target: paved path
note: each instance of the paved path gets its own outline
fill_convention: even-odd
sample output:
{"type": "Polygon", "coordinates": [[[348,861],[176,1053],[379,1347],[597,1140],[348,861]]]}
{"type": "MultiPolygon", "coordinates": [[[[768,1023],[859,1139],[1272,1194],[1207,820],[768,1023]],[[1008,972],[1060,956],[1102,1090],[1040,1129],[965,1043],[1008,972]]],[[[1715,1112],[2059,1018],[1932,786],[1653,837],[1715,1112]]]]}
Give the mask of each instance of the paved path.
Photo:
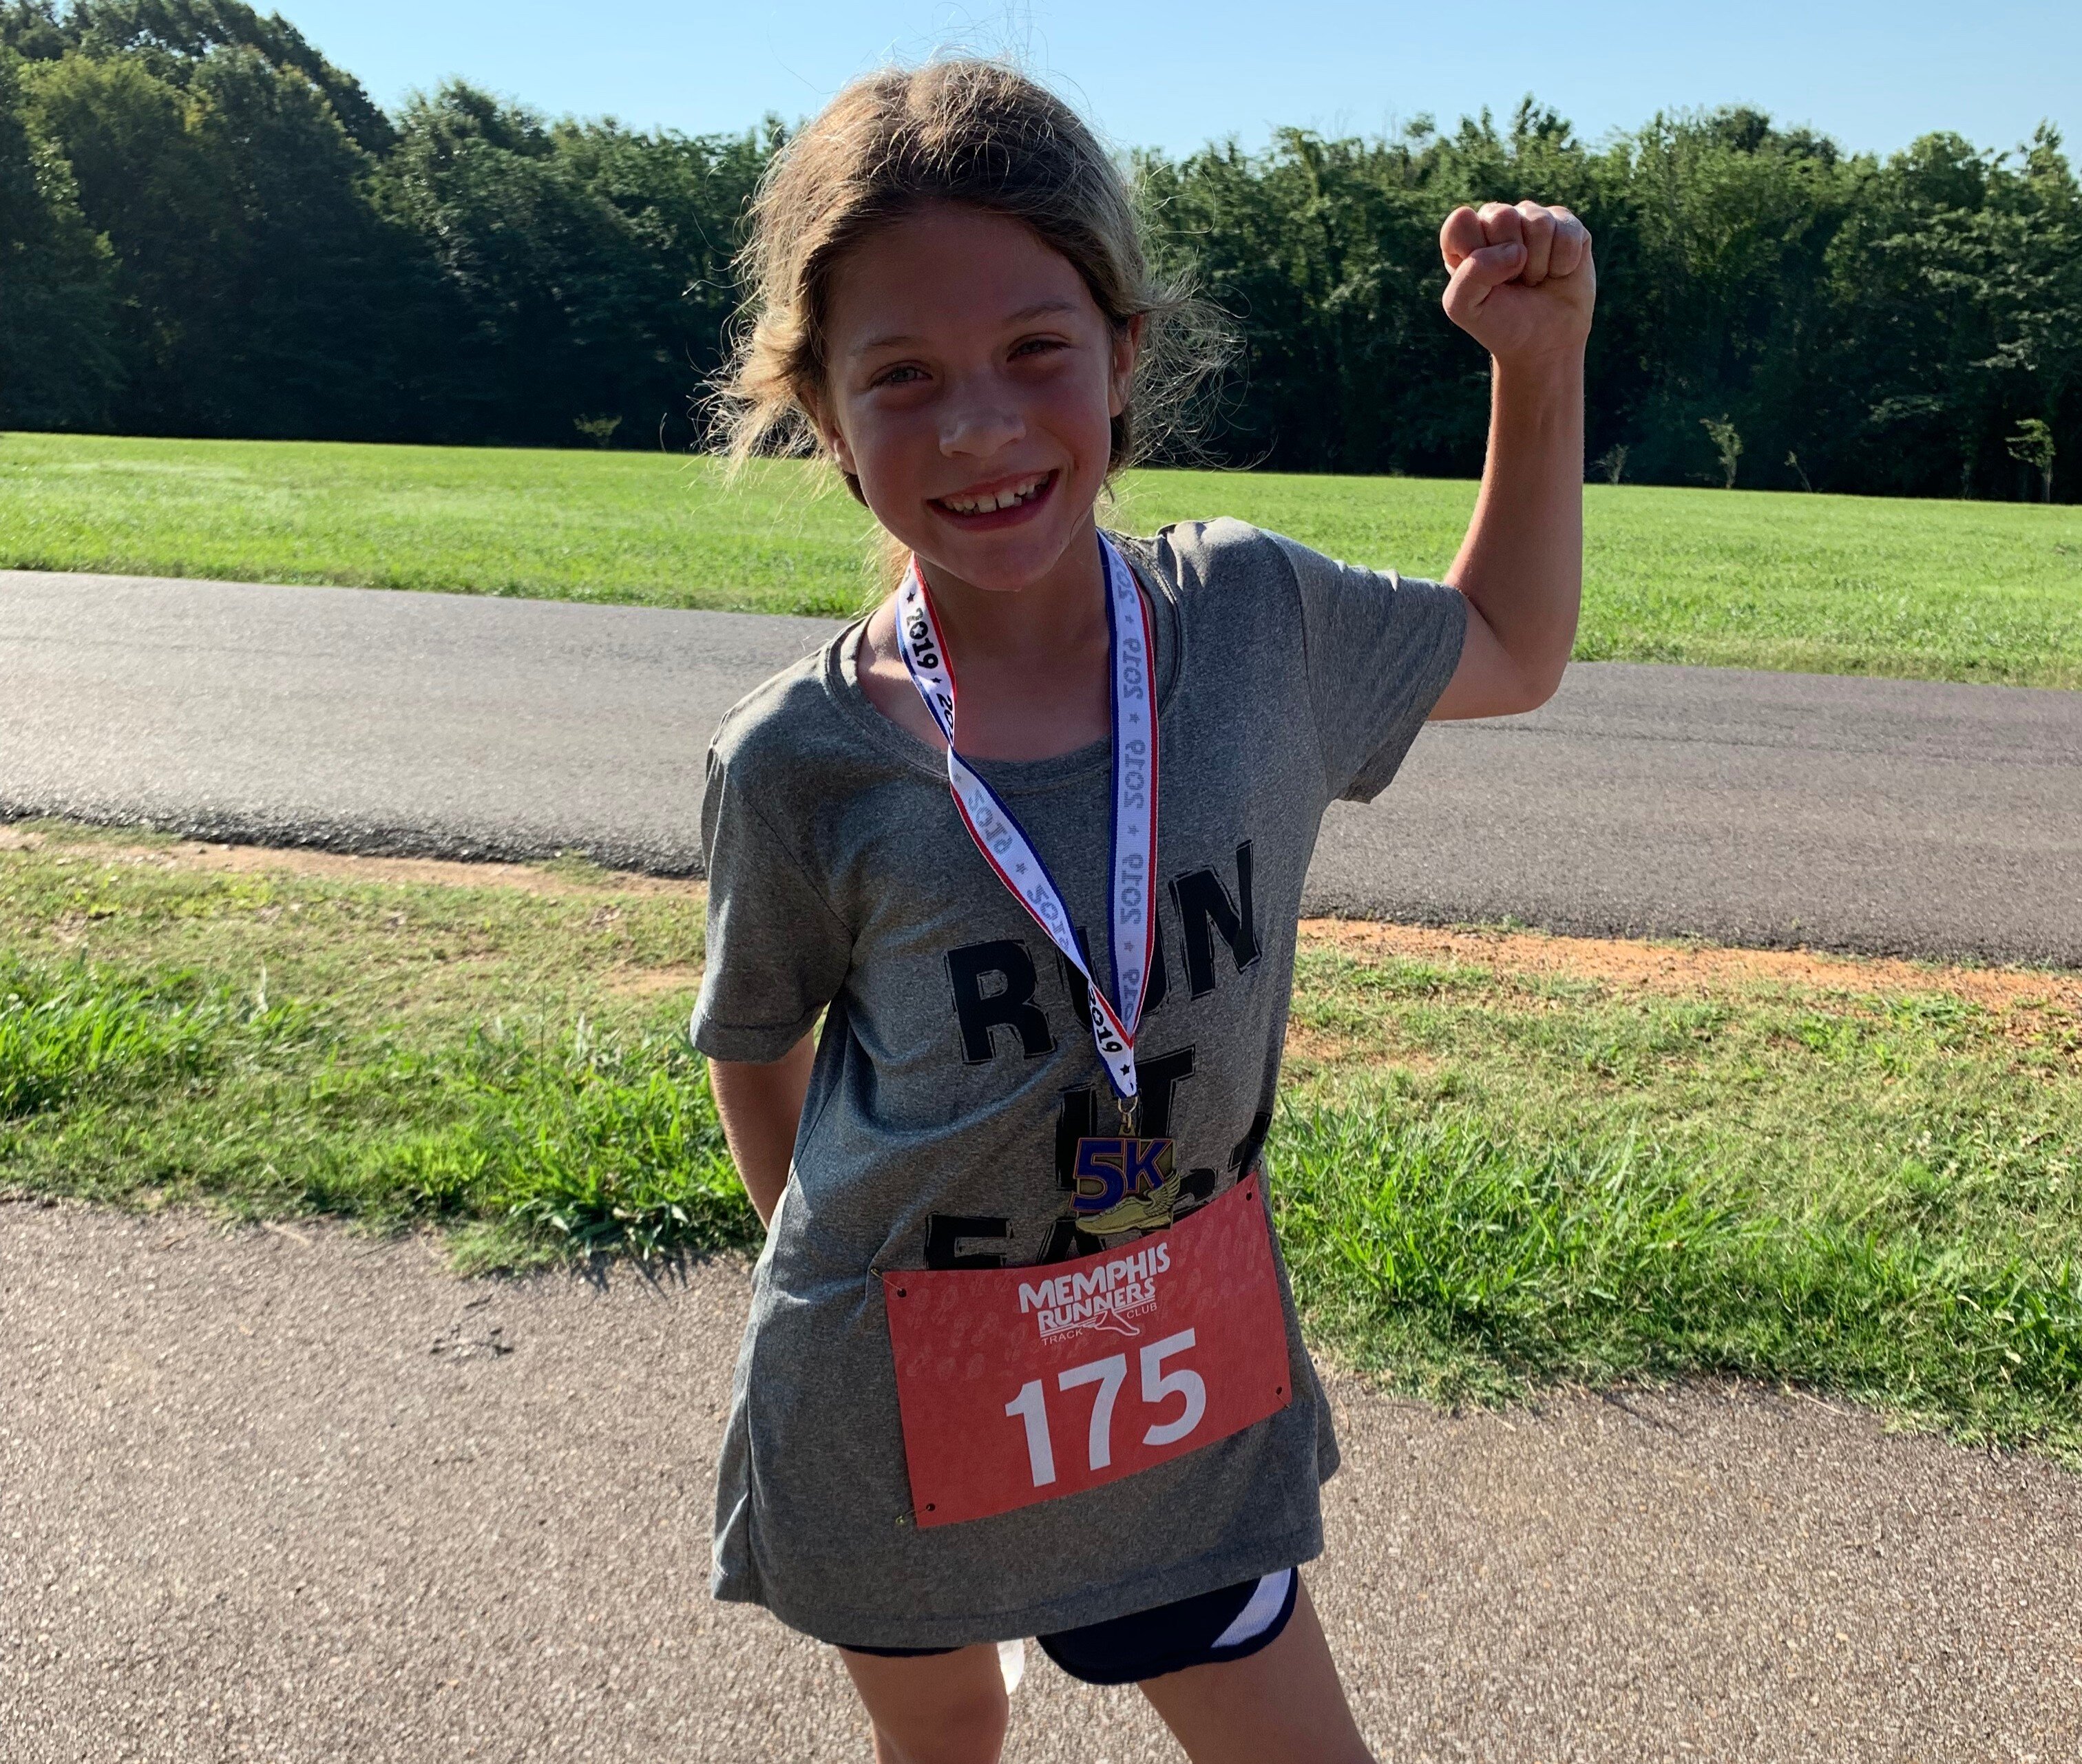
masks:
{"type": "MultiPolygon", "coordinates": [[[[697,867],[699,762],[716,719],[746,688],[816,644],[831,627],[816,621],[434,595],[0,572],[0,816],[42,812],[156,823],[203,836],[373,851],[528,857],[577,847],[612,863],[675,871],[697,867]]],[[[1553,930],[1599,934],[1693,934],[1730,942],[2082,964],[2082,694],[1611,664],[1576,666],[1553,705],[1528,718],[1431,729],[1380,804],[1332,810],[1312,875],[1312,910],[1419,920],[1515,918],[1553,930]]]]}
{"type": "MultiPolygon", "coordinates": [[[[424,1239],[376,1244],[322,1226],[222,1234],[191,1213],[149,1219],[13,1203],[0,1217],[0,1756],[15,1764],[260,1758],[279,1764],[860,1760],[865,1737],[834,1660],[752,1609],[716,1606],[706,1593],[710,1482],[747,1281],[728,1262],[650,1281],[622,1264],[593,1287],[565,1275],[501,1282],[456,1281],[424,1239]]],[[[1451,1417],[1334,1380],[1348,1466],[1328,1491],[1330,1552],[1309,1574],[1366,1730],[1384,1760],[2010,1761],[2073,1759],[2082,1748],[2082,1481],[2039,1462],[1970,1454],[1805,1400],[1709,1389],[1562,1401],[1538,1414],[1451,1417]]],[[[1125,1764],[1178,1757],[1133,1694],[1077,1687],[1032,1651],[1007,1758],[1018,1764],[1125,1764]]]]}

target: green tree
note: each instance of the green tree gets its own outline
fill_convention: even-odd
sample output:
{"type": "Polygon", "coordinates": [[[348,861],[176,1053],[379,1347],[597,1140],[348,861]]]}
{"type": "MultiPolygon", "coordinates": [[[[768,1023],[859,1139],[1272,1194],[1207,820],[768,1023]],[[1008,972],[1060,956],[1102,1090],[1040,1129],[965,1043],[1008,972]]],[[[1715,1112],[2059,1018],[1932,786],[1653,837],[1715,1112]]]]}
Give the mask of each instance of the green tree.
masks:
{"type": "Polygon", "coordinates": [[[94,427],[107,421],[122,374],[114,342],[113,264],[106,243],[94,234],[80,211],[70,167],[60,153],[32,137],[21,114],[19,57],[0,49],[0,424],[37,428],[94,427]]]}
{"type": "Polygon", "coordinates": [[[419,403],[407,363],[440,353],[428,336],[433,277],[412,274],[421,243],[382,218],[370,197],[376,161],[340,117],[343,105],[366,137],[387,142],[390,126],[351,79],[331,69],[287,26],[225,0],[103,0],[63,12],[25,2],[0,15],[0,36],[33,56],[22,71],[21,117],[59,159],[88,229],[106,239],[113,268],[114,345],[124,389],[116,414],[129,429],[207,434],[381,435],[409,428],[419,403]]]}
{"type": "Polygon", "coordinates": [[[88,227],[107,240],[114,261],[117,343],[128,393],[121,412],[124,427],[154,430],[206,428],[192,410],[217,365],[211,343],[229,306],[230,281],[224,245],[233,228],[231,198],[220,167],[191,129],[186,95],[133,59],[98,60],[70,51],[58,60],[31,64],[24,71],[24,110],[32,131],[63,155],[88,227]]]}
{"type": "Polygon", "coordinates": [[[213,49],[199,63],[188,85],[188,127],[213,171],[222,231],[212,247],[238,322],[199,323],[192,335],[206,343],[218,392],[205,399],[191,386],[190,407],[210,431],[268,436],[345,437],[415,430],[427,390],[417,382],[424,365],[424,332],[440,318],[429,285],[414,274],[424,255],[419,239],[379,211],[370,193],[377,162],[348,131],[325,94],[297,66],[272,65],[252,48],[213,49]]]}
{"type": "MultiPolygon", "coordinates": [[[[1701,419],[1701,427],[1705,429],[1717,453],[1723,475],[1722,488],[1734,488],[1739,462],[1745,445],[1737,428],[1725,416],[1718,419],[1701,419]]],[[[1789,453],[1789,463],[1793,462],[1794,456],[1789,453]]]]}
{"type": "Polygon", "coordinates": [[[2051,427],[2040,418],[2025,419],[2008,441],[2007,449],[2012,458],[2038,471],[2042,476],[2042,500],[2049,503],[2052,500],[2053,469],[2057,451],[2051,427]]]}
{"type": "Polygon", "coordinates": [[[723,327],[737,298],[729,263],[739,241],[740,217],[773,140],[628,132],[613,121],[558,124],[457,82],[407,106],[382,182],[386,210],[432,246],[445,290],[464,323],[444,399],[453,424],[473,437],[567,445],[579,416],[615,416],[639,445],[691,441],[690,405],[700,382],[719,360],[723,327]]]}
{"type": "Polygon", "coordinates": [[[98,59],[130,58],[158,78],[179,86],[216,49],[248,49],[272,67],[299,73],[319,92],[356,143],[372,154],[386,151],[394,137],[390,121],[352,77],[331,65],[278,14],[263,18],[239,0],[82,0],[61,10],[51,0],[10,0],[0,7],[0,41],[33,59],[57,60],[69,51],[82,51],[98,59]]]}
{"type": "Polygon", "coordinates": [[[1233,141],[1176,161],[1151,154],[1136,161],[1140,198],[1163,262],[1192,273],[1241,331],[1243,357],[1224,408],[1221,451],[1236,462],[1264,461],[1293,470],[1461,471],[1478,462],[1486,428],[1486,361],[1439,311],[1437,229],[1452,207],[1529,187],[1595,217],[1603,203],[1595,165],[1560,119],[1527,101],[1503,134],[1486,115],[1447,137],[1422,118],[1394,141],[1326,140],[1302,130],[1282,131],[1266,154],[1246,155],[1233,141]]]}
{"type": "MultiPolygon", "coordinates": [[[[0,0],[0,403],[9,420],[220,433],[681,446],[739,295],[731,268],[746,203],[782,133],[702,136],[541,116],[457,82],[409,103],[394,122],[289,25],[236,0],[0,0]]],[[[1529,97],[1513,112],[1364,139],[1283,130],[1258,154],[1227,141],[1185,156],[1138,155],[1137,185],[1160,260],[1190,273],[1236,323],[1243,348],[1203,433],[1218,458],[1302,470],[1473,473],[1483,458],[1488,364],[1439,311],[1436,229],[1454,205],[1529,196],[1575,208],[1596,234],[1602,310],[1591,342],[1588,457],[1639,482],[1730,482],[1739,436],[1755,483],[1906,494],[2010,494],[2015,445],[2046,446],[2041,493],[2061,493],[2051,462],[2082,456],[2082,196],[2058,135],[2046,127],[2010,154],[1933,134],[1882,159],[1743,108],[1668,114],[1595,147],[1529,97]]]]}

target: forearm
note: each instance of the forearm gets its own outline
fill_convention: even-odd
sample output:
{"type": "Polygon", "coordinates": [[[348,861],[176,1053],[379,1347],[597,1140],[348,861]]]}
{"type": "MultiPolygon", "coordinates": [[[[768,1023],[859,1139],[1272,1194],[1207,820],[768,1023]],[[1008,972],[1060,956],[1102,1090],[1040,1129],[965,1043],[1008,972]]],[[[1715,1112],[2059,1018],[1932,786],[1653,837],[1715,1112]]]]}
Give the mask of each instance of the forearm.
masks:
{"type": "Polygon", "coordinates": [[[814,1038],[807,1036],[779,1061],[762,1064],[710,1060],[710,1082],[729,1147],[752,1205],[763,1223],[769,1224],[786,1182],[815,1055],[814,1038]]]}
{"type": "Polygon", "coordinates": [[[1574,349],[1532,364],[1493,362],[1492,411],[1487,457],[1475,512],[1448,578],[1465,596],[1508,663],[1494,672],[1502,686],[1516,685],[1519,702],[1503,707],[1464,706],[1452,714],[1480,715],[1532,707],[1553,695],[1571,652],[1579,612],[1582,583],[1584,385],[1582,352],[1574,349]]]}

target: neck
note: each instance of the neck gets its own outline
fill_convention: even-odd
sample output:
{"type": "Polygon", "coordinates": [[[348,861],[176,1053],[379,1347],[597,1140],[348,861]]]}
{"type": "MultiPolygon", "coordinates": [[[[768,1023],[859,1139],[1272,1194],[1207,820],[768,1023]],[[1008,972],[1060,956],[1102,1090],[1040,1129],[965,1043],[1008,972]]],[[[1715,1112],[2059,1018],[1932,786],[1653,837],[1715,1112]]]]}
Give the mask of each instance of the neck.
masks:
{"type": "Polygon", "coordinates": [[[1094,643],[1103,648],[1109,635],[1104,601],[1106,584],[1094,523],[1088,521],[1047,572],[1025,588],[1014,591],[979,589],[921,559],[920,566],[942,630],[958,663],[971,656],[985,663],[1039,667],[1086,652],[1094,643]]]}

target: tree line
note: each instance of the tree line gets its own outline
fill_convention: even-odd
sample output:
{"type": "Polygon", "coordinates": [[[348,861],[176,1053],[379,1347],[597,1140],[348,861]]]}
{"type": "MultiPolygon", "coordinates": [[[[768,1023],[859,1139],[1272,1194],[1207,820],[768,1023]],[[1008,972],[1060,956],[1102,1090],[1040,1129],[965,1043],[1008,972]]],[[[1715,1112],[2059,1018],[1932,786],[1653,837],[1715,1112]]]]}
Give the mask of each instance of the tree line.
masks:
{"type": "MultiPolygon", "coordinates": [[[[286,23],[230,0],[0,0],[0,425],[168,434],[685,448],[701,441],[696,393],[717,365],[738,293],[731,268],[745,202],[785,129],[701,135],[544,116],[454,81],[387,114],[286,23]]],[[[2001,154],[1940,133],[1882,158],[1743,109],[1667,116],[1597,145],[1529,99],[1502,125],[1486,114],[1446,132],[1422,117],[1393,138],[1332,139],[1291,129],[1256,153],[1229,141],[1187,155],[1136,154],[1138,186],[1161,259],[1190,272],[1237,333],[1237,363],[1204,410],[1197,446],[1212,460],[1300,471],[1467,475],[1480,468],[1486,365],[1439,313],[1436,228],[1455,203],[1528,195],[1574,206],[1596,234],[1603,297],[1591,360],[1591,471],[1626,481],[1942,496],[2072,497],[2082,476],[2082,194],[2055,133],[2001,154]]]]}

